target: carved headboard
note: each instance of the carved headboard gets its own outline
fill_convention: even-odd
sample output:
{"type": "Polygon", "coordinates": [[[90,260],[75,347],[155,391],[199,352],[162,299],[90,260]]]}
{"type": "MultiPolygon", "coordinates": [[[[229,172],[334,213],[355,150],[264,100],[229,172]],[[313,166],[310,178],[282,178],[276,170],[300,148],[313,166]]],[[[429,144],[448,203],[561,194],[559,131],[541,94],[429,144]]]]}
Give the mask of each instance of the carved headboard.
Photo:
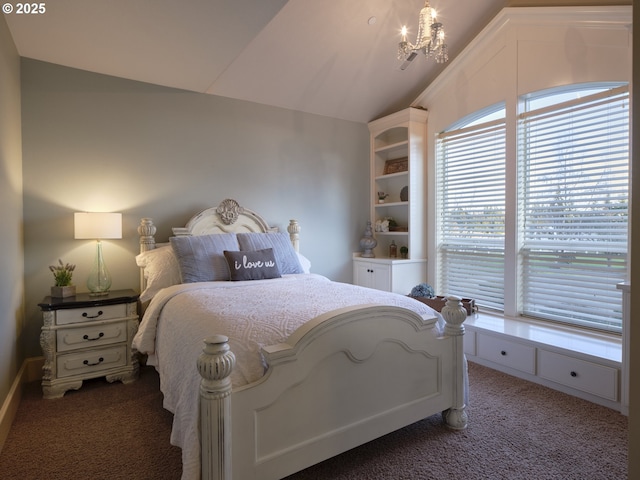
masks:
{"type": "MultiPolygon", "coordinates": [[[[225,199],[216,207],[208,208],[193,216],[184,227],[172,227],[173,236],[203,235],[219,233],[264,232],[278,232],[278,227],[270,227],[263,217],[250,209],[240,206],[236,200],[230,199],[225,199]]],[[[156,227],[151,218],[142,218],[138,230],[140,237],[140,253],[151,250],[157,247],[155,239],[156,227]]],[[[299,240],[300,226],[296,220],[290,220],[287,230],[289,233],[292,244],[297,253],[299,250],[299,240]]],[[[141,269],[141,291],[144,291],[145,285],[144,273],[141,269]]]]}

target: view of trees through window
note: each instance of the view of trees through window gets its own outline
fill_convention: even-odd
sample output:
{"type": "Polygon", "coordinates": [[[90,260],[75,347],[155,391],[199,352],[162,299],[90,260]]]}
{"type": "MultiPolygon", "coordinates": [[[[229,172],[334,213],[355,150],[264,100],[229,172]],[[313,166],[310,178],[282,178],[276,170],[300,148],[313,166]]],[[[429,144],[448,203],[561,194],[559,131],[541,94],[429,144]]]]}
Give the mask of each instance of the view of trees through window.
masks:
{"type": "Polygon", "coordinates": [[[479,305],[503,311],[506,304],[515,305],[518,314],[615,331],[621,328],[621,295],[615,285],[626,279],[628,228],[629,137],[629,102],[627,85],[601,85],[558,89],[537,93],[521,99],[522,110],[515,120],[507,119],[502,104],[469,117],[439,136],[437,144],[438,254],[438,282],[442,291],[476,299],[479,305]],[[506,152],[506,124],[517,120],[517,152],[506,152]],[[508,176],[509,161],[517,165],[516,175],[508,176]]]}

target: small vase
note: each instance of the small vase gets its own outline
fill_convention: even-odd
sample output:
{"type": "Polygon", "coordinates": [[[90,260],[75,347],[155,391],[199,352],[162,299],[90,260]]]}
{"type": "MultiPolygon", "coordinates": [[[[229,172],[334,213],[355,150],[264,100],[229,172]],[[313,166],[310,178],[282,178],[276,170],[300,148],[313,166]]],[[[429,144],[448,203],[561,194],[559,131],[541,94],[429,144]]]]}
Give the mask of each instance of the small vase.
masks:
{"type": "Polygon", "coordinates": [[[365,258],[371,258],[375,257],[373,250],[377,245],[377,242],[373,235],[372,229],[370,220],[369,222],[368,220],[363,237],[360,240],[360,246],[364,252],[360,255],[365,258]]]}
{"type": "Polygon", "coordinates": [[[76,295],[76,285],[72,285],[68,286],[51,286],[51,298],[64,298],[74,296],[76,295]]]}

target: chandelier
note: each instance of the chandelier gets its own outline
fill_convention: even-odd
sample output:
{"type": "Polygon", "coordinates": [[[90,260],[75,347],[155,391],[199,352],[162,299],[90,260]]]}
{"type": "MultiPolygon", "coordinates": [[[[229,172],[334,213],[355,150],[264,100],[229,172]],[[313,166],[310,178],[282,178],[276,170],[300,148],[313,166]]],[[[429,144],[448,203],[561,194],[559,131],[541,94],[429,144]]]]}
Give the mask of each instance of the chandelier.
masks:
{"type": "Polygon", "coordinates": [[[398,46],[398,59],[404,61],[400,68],[402,70],[406,69],[411,61],[421,52],[427,57],[434,57],[437,63],[444,63],[448,61],[448,57],[447,46],[444,42],[444,26],[436,20],[436,13],[434,9],[430,7],[429,1],[426,0],[424,6],[419,13],[418,32],[415,45],[407,41],[407,27],[403,26],[401,31],[402,39],[398,46]]]}

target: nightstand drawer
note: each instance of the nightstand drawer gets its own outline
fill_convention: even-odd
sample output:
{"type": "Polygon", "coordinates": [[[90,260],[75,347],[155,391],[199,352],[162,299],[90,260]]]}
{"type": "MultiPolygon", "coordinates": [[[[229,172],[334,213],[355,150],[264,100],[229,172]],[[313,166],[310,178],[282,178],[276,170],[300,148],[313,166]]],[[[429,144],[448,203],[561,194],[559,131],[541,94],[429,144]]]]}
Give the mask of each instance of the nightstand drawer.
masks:
{"type": "Polygon", "coordinates": [[[117,343],[126,342],[127,338],[127,324],[125,320],[121,322],[109,323],[98,325],[87,324],[77,328],[72,328],[58,329],[56,333],[57,341],[57,352],[63,352],[91,346],[93,347],[117,343]]]}
{"type": "Polygon", "coordinates": [[[61,309],[56,312],[56,324],[61,325],[85,322],[96,320],[103,320],[126,317],[127,308],[126,304],[122,304],[101,306],[99,307],[92,307],[72,309],[61,309]]]}
{"type": "Polygon", "coordinates": [[[518,370],[526,373],[535,374],[535,347],[514,342],[498,337],[489,335],[477,334],[477,356],[504,366],[518,370]]]}
{"type": "Polygon", "coordinates": [[[559,383],[563,385],[589,393],[614,401],[618,400],[618,369],[602,365],[545,350],[538,350],[538,376],[559,383]]]}
{"type": "Polygon", "coordinates": [[[88,350],[81,352],[62,355],[57,358],[57,376],[61,378],[76,375],[96,372],[126,365],[127,361],[127,349],[126,345],[121,345],[100,349],[88,350]]]}

